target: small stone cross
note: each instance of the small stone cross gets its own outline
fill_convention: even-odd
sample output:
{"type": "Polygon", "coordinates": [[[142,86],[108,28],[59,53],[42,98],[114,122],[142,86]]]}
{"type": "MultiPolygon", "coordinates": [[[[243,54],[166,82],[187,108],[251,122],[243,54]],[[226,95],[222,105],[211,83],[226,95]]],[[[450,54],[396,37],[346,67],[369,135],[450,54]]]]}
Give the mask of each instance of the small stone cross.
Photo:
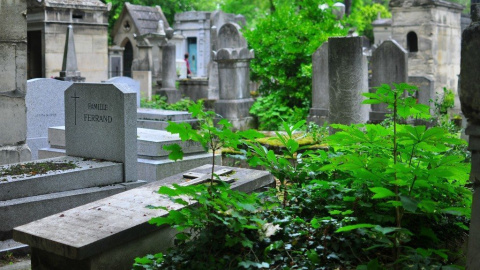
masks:
{"type": "MultiPolygon", "coordinates": [[[[183,173],[183,177],[190,180],[184,183],[180,184],[184,186],[201,184],[207,182],[211,180],[211,174],[207,173],[207,174],[192,172],[188,172],[184,174],[183,173]]],[[[234,181],[234,178],[222,176],[230,173],[234,171],[231,169],[221,169],[213,173],[216,175],[218,175],[220,180],[226,182],[226,183],[230,183],[234,181]]],[[[213,179],[218,181],[218,178],[213,179]]]]}

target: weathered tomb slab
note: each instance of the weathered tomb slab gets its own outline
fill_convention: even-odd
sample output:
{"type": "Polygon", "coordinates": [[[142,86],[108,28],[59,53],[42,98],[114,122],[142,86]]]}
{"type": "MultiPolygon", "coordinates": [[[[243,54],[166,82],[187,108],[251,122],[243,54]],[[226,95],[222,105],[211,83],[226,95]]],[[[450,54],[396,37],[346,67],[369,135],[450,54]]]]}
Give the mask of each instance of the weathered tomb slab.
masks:
{"type": "Polygon", "coordinates": [[[2,171],[26,163],[11,164],[0,166],[0,201],[10,200],[20,198],[33,196],[89,187],[102,186],[122,182],[123,168],[122,164],[108,161],[89,160],[82,158],[65,156],[46,160],[39,160],[30,163],[41,164],[46,162],[57,163],[72,163],[76,168],[64,170],[55,170],[49,171],[43,174],[36,174],[34,171],[33,174],[9,175],[1,176],[2,171]]]}
{"type": "MultiPolygon", "coordinates": [[[[14,233],[14,240],[30,245],[32,249],[32,262],[39,266],[38,269],[46,269],[41,265],[46,265],[50,262],[56,262],[57,267],[51,269],[59,269],[68,265],[69,269],[130,269],[134,257],[150,253],[157,252],[170,246],[173,232],[170,228],[152,226],[148,222],[152,217],[168,215],[166,211],[158,209],[148,209],[147,205],[167,206],[171,209],[177,209],[182,206],[172,204],[170,200],[156,193],[160,186],[175,183],[181,184],[188,182],[181,173],[140,187],[85,205],[15,228],[14,233]]],[[[225,169],[233,169],[234,173],[228,176],[236,180],[230,185],[234,189],[246,192],[256,191],[266,186],[274,185],[273,175],[265,171],[218,166],[216,170],[225,169]]],[[[201,174],[208,174],[211,170],[210,164],[189,171],[201,174]]]]}
{"type": "Polygon", "coordinates": [[[74,156],[99,159],[120,162],[124,163],[124,181],[137,181],[136,156],[136,92],[122,84],[75,83],[65,91],[65,132],[66,152],[67,156],[74,156]]]}

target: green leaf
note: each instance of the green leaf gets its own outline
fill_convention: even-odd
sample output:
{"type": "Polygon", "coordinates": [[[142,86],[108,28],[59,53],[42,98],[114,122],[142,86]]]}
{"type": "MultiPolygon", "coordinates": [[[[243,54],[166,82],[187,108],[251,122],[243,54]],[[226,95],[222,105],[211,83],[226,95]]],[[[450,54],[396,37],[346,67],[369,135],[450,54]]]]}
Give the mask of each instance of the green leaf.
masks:
{"type": "Polygon", "coordinates": [[[170,160],[174,160],[174,161],[183,159],[183,155],[184,155],[182,148],[177,144],[172,144],[170,145],[164,145],[163,148],[166,151],[170,151],[169,155],[168,156],[170,160]]]}
{"type": "Polygon", "coordinates": [[[402,204],[403,207],[406,211],[414,213],[418,207],[418,201],[414,199],[407,196],[400,196],[400,197],[402,204]]]}
{"type": "Polygon", "coordinates": [[[364,228],[371,228],[375,227],[375,225],[369,224],[357,224],[355,225],[351,225],[342,227],[336,230],[336,233],[343,232],[347,232],[355,229],[364,228]]]}
{"type": "Polygon", "coordinates": [[[389,197],[393,197],[397,195],[396,194],[390,190],[386,188],[380,187],[373,187],[375,188],[370,188],[371,191],[376,194],[371,198],[376,199],[380,199],[389,197]]]}

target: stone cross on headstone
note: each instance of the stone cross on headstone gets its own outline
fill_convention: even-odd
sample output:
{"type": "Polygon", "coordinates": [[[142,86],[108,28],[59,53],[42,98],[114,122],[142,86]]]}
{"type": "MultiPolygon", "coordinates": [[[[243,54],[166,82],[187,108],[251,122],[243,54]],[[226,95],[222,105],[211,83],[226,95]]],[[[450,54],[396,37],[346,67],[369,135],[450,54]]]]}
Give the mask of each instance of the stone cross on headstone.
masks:
{"type": "Polygon", "coordinates": [[[472,22],[469,27],[465,29],[462,35],[461,51],[460,89],[459,94],[462,112],[467,119],[468,123],[465,133],[469,136],[469,146],[468,148],[471,152],[471,165],[470,180],[473,185],[473,194],[467,257],[466,269],[473,270],[480,269],[480,261],[478,257],[480,253],[480,101],[480,76],[478,75],[480,71],[480,52],[478,48],[480,47],[480,4],[472,2],[471,8],[472,22]]]}
{"type": "MultiPolygon", "coordinates": [[[[190,185],[195,185],[204,183],[212,180],[211,176],[211,174],[205,174],[193,172],[188,172],[184,174],[183,173],[183,177],[187,179],[191,179],[191,180],[184,183],[180,184],[185,186],[190,185]]],[[[233,169],[222,169],[217,171],[216,172],[215,170],[214,175],[218,176],[218,178],[213,177],[215,178],[213,180],[218,180],[223,181],[227,183],[231,183],[235,180],[234,178],[223,176],[233,172],[233,169]]]]}
{"type": "Polygon", "coordinates": [[[136,93],[124,84],[109,84],[75,83],[65,91],[65,133],[66,155],[119,162],[123,163],[124,169],[124,182],[137,181],[137,140],[136,117],[136,93]]]}
{"type": "Polygon", "coordinates": [[[68,25],[67,30],[66,39],[65,43],[62,70],[59,77],[54,78],[56,79],[66,81],[80,82],[84,82],[85,78],[81,76],[80,70],[78,72],[76,53],[72,25],[68,25]]]}

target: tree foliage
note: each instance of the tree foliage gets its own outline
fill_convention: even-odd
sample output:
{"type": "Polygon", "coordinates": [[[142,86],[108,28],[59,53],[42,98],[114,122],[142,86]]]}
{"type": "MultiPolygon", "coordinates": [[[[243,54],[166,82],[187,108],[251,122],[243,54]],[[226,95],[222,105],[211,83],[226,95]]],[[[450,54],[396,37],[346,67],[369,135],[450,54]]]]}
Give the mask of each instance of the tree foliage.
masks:
{"type": "MultiPolygon", "coordinates": [[[[331,36],[341,36],[347,33],[341,22],[336,20],[330,9],[319,9],[319,2],[311,0],[303,1],[287,1],[275,3],[273,13],[257,21],[255,29],[251,29],[244,32],[250,47],[255,50],[255,58],[251,62],[251,79],[262,83],[258,91],[265,97],[274,94],[279,106],[285,106],[298,112],[295,108],[310,108],[311,96],[311,56],[319,46],[331,36]]],[[[259,118],[260,123],[273,116],[269,111],[276,110],[275,106],[260,108],[268,115],[259,118]]],[[[332,6],[333,2],[320,0],[320,4],[326,3],[332,6]]],[[[304,115],[299,116],[304,118],[307,110],[303,110],[304,115]]],[[[277,116],[276,120],[280,120],[277,116]]]]}

